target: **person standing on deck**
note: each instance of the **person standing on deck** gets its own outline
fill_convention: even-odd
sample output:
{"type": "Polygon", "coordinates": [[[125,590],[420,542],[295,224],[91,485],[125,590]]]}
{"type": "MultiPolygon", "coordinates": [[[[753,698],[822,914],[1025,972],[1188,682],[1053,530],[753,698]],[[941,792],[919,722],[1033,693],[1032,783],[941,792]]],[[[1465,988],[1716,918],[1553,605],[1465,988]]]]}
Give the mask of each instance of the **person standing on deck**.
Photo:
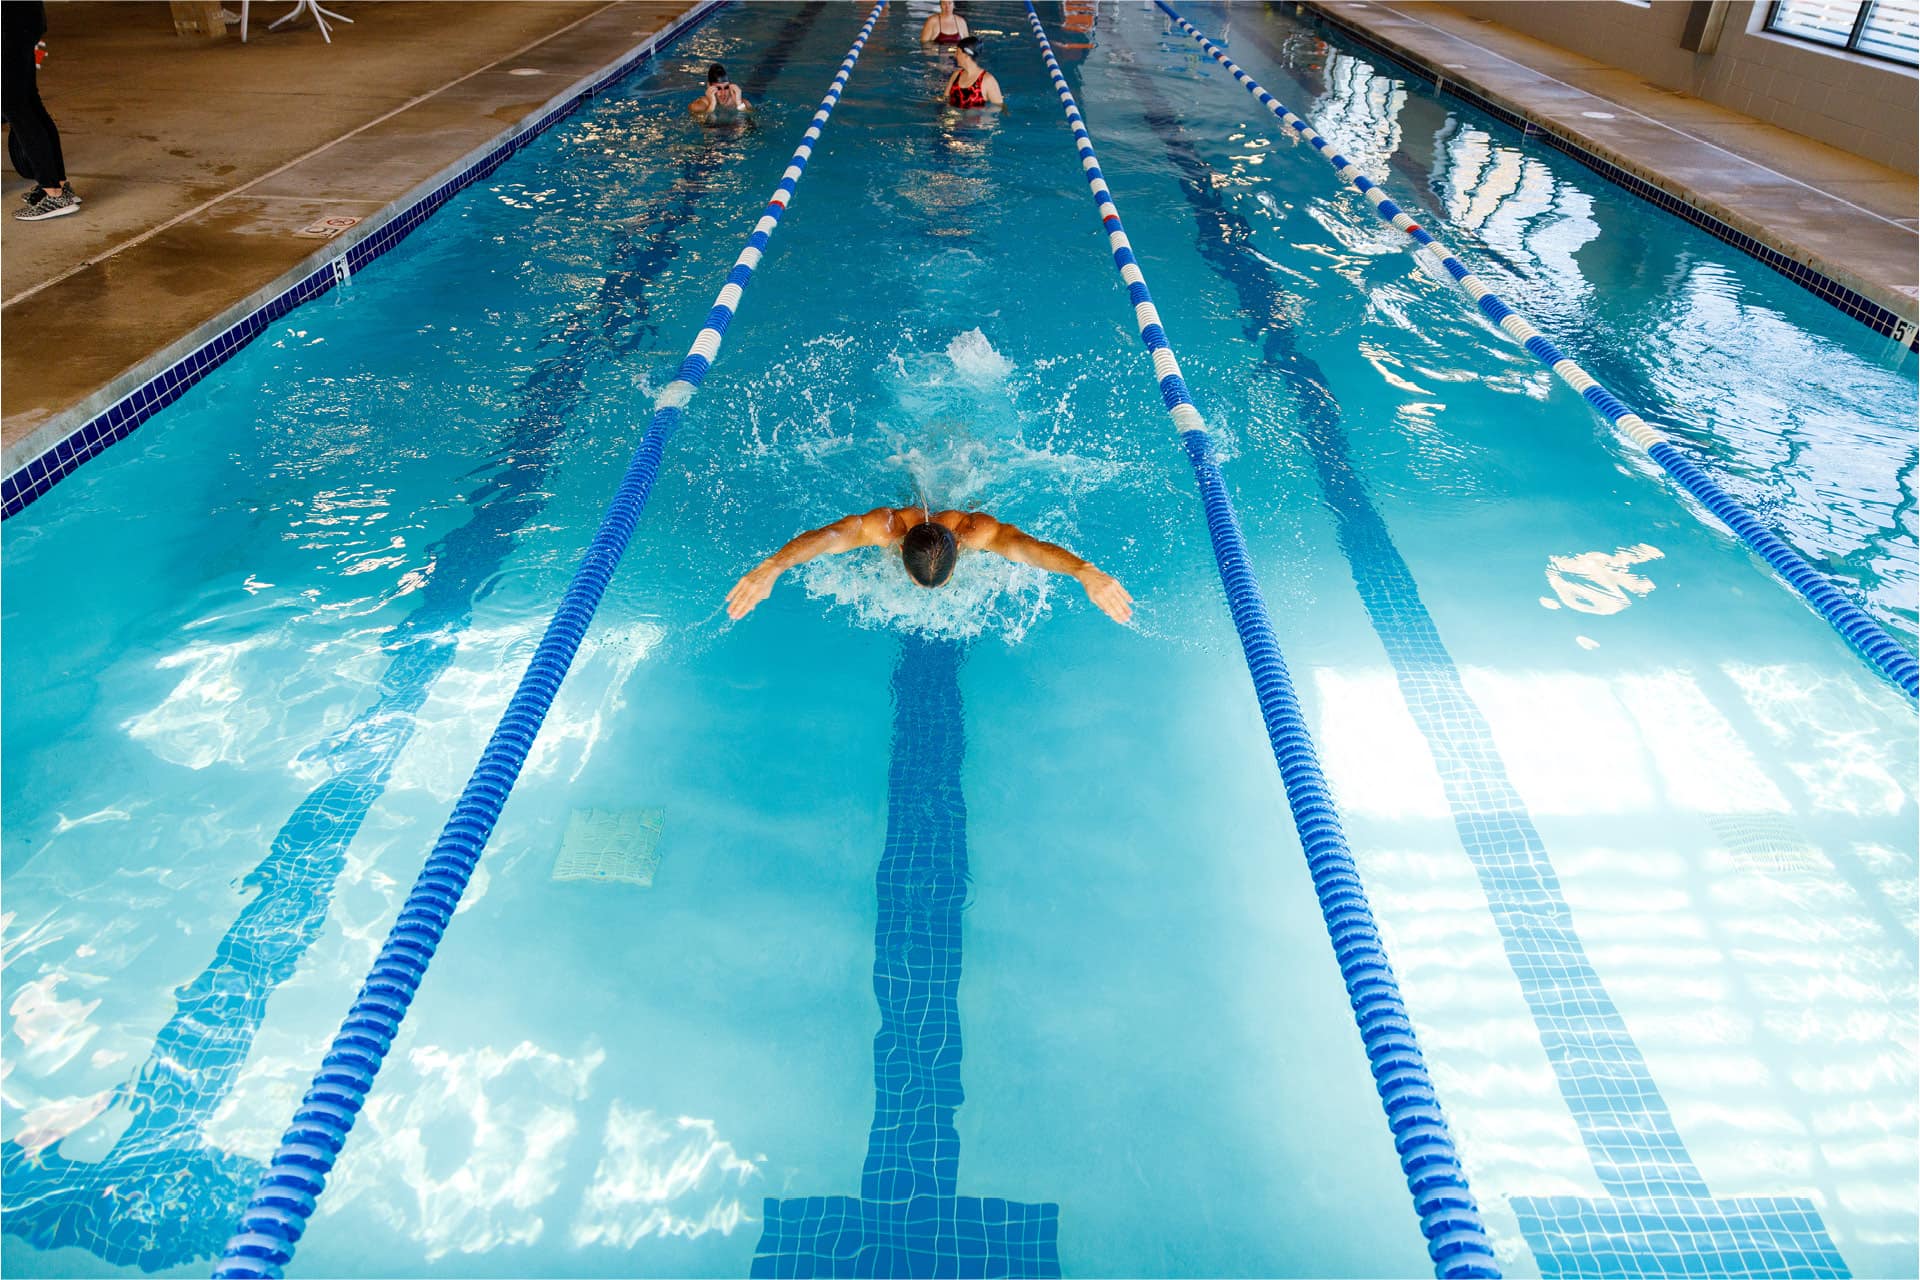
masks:
{"type": "Polygon", "coordinates": [[[1036,538],[985,513],[948,510],[935,513],[924,507],[882,508],[851,515],[795,537],[743,576],[727,594],[728,614],[737,621],[768,597],[780,573],[821,556],[872,546],[899,547],[906,572],[920,585],[931,588],[946,584],[962,549],[992,552],[1013,561],[1072,577],[1082,585],[1092,603],[1117,622],[1128,623],[1132,612],[1132,597],[1115,579],[1068,550],[1036,538]]]}
{"type": "Polygon", "coordinates": [[[969,29],[965,20],[956,14],[953,0],[940,0],[939,12],[924,22],[919,38],[921,42],[944,45],[956,44],[969,35],[969,29]]]}
{"type": "Polygon", "coordinates": [[[45,5],[37,0],[13,0],[0,6],[0,104],[26,158],[29,177],[35,184],[26,195],[27,206],[13,215],[20,221],[41,221],[78,212],[80,200],[67,181],[58,130],[40,98],[37,82],[37,48],[47,29],[45,5]]]}
{"type": "Polygon", "coordinates": [[[689,104],[690,113],[704,121],[715,121],[735,118],[741,113],[751,110],[751,104],[745,99],[737,85],[731,82],[723,65],[715,62],[708,67],[706,92],[689,104]]]}
{"type": "Polygon", "coordinates": [[[946,86],[943,97],[948,106],[963,109],[1002,105],[1004,101],[997,80],[975,60],[980,41],[970,34],[953,45],[950,56],[956,67],[946,86]]]}

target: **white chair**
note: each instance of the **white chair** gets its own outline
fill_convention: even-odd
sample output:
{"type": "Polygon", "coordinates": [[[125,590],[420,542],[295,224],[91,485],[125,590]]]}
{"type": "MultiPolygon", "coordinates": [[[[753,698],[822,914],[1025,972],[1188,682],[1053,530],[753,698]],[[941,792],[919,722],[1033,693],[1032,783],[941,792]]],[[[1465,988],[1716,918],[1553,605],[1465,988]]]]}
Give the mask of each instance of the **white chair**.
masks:
{"type": "MultiPolygon", "coordinates": [[[[305,14],[312,17],[324,40],[330,44],[331,38],[327,23],[328,19],[351,25],[354,20],[322,7],[318,0],[298,0],[293,10],[269,24],[269,31],[275,30],[305,14]]],[[[241,39],[244,44],[247,38],[249,0],[243,0],[241,11],[241,39]]]]}

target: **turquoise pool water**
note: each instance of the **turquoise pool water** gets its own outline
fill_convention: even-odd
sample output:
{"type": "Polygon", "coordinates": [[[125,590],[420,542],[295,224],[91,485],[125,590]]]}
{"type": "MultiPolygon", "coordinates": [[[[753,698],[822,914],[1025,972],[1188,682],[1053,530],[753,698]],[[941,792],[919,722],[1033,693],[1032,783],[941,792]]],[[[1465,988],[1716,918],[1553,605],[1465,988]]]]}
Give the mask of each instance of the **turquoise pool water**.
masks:
{"type": "MultiPolygon", "coordinates": [[[[299,1254],[309,1275],[745,1275],[761,1248],[769,1200],[858,1195],[889,1086],[874,1075],[876,921],[888,899],[890,769],[961,758],[925,791],[965,805],[957,1192],[1056,1208],[1059,1267],[1075,1275],[1421,1275],[1430,1270],[1229,626],[1184,458],[1166,428],[1061,117],[1018,9],[970,7],[1011,107],[984,120],[931,106],[943,69],[911,42],[923,13],[903,4],[884,16],[664,469],[646,516],[299,1254]],[[720,605],[737,574],[801,527],[916,496],[990,510],[1111,569],[1139,602],[1130,630],[1095,613],[1071,584],[981,559],[929,594],[875,555],[817,563],[737,626],[720,605]],[[555,880],[570,822],[661,822],[651,885],[555,880]]],[[[1854,1275],[1915,1274],[1915,719],[1822,622],[1458,298],[1150,10],[1115,5],[1070,49],[1057,11],[1043,10],[1226,473],[1454,1132],[1508,1274],[1648,1274],[1607,1247],[1654,1165],[1687,1190],[1678,1213],[1701,1228],[1750,1212],[1834,1248],[1854,1275]],[[1549,869],[1566,932],[1545,937],[1496,890],[1504,849],[1549,869]]],[[[770,4],[730,8],[461,196],[348,287],[294,313],[170,409],[6,524],[4,555],[4,1266],[11,1274],[204,1274],[395,913],[649,415],[866,9],[770,4]],[[701,130],[679,108],[716,57],[764,104],[750,128],[701,130]]],[[[1493,284],[1910,642],[1916,633],[1915,360],[1737,252],[1282,13],[1186,11],[1474,263],[1493,284]]]]}

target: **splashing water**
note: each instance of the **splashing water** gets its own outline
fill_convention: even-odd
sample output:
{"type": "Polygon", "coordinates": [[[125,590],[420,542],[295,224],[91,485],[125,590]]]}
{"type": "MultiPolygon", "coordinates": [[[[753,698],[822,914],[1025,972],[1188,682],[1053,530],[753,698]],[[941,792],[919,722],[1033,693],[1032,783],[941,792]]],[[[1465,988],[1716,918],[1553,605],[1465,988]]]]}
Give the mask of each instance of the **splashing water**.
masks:
{"type": "Polygon", "coordinates": [[[1003,384],[1014,369],[1014,364],[999,353],[980,329],[976,327],[957,336],[947,345],[946,353],[956,373],[963,379],[977,385],[997,386],[1003,384]]]}
{"type": "Polygon", "coordinates": [[[983,553],[963,552],[948,583],[930,590],[911,581],[895,552],[874,549],[812,561],[798,572],[798,580],[810,597],[846,607],[855,625],[875,630],[905,630],[945,639],[972,640],[991,630],[1010,646],[1020,643],[1033,625],[1050,612],[1051,577],[1043,571],[983,553]]]}

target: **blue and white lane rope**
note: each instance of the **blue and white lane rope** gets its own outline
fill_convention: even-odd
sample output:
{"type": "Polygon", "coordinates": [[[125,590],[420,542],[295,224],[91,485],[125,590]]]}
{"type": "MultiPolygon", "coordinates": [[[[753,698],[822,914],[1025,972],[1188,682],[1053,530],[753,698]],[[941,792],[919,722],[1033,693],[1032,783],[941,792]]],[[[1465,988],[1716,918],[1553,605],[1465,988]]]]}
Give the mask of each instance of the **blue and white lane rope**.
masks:
{"type": "Polygon", "coordinates": [[[1088,131],[1033,5],[1027,0],[1028,16],[1066,116],[1119,273],[1126,284],[1142,342],[1150,353],[1162,397],[1197,478],[1222,582],[1324,917],[1436,1272],[1441,1277],[1498,1277],[1500,1272],[1415,1035],[1267,612],[1205,425],[1194,405],[1101,171],[1088,131]]]}
{"type": "Polygon", "coordinates": [[[887,0],[877,0],[675,377],[656,397],[652,421],[523,676],[353,1004],[213,1274],[217,1277],[279,1277],[287,1266],[465,888],[594,613],[646,505],[665,448],[687,404],[716,358],[727,327],[887,0]]]}
{"type": "Polygon", "coordinates": [[[1874,618],[1845,597],[1833,583],[1714,482],[1664,435],[1644,420],[1491,290],[1452,252],[1388,198],[1384,191],[1302,119],[1255,81],[1214,42],[1163,0],[1155,0],[1156,6],[1290,130],[1309,143],[1371,205],[1380,218],[1406,233],[1456,281],[1483,313],[1637,445],[1760,556],[1886,678],[1912,698],[1920,697],[1920,663],[1874,618]]]}

